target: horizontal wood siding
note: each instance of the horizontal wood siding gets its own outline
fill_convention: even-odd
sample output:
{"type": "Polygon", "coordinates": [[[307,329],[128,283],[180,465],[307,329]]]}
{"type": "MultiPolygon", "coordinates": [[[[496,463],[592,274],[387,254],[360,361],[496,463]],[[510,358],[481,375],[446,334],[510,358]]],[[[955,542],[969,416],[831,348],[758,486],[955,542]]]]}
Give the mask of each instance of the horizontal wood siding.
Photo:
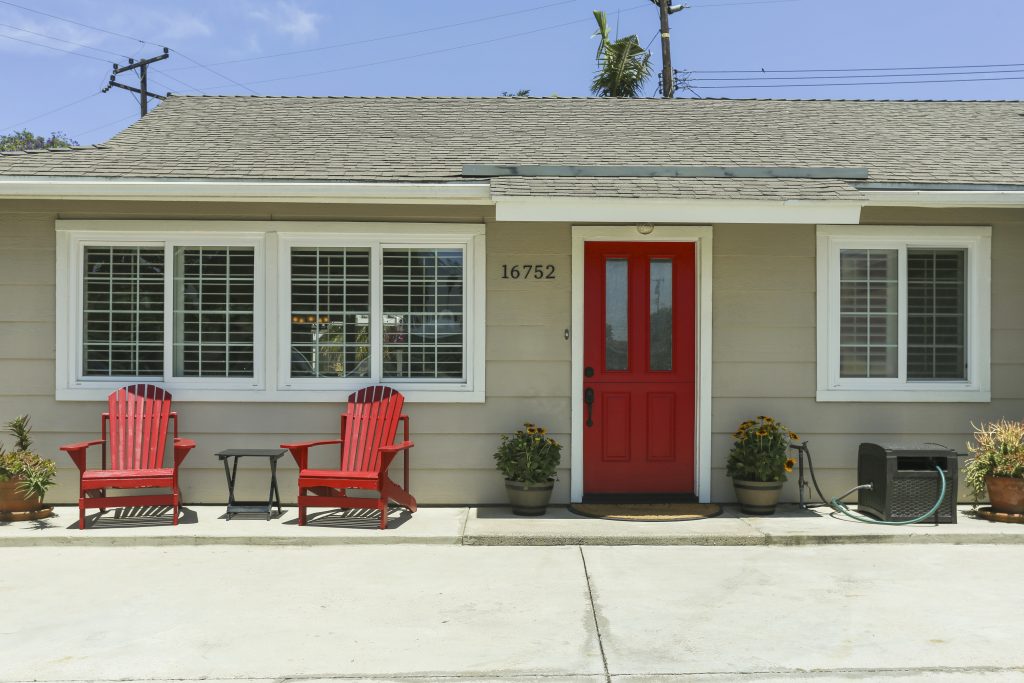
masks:
{"type": "MultiPolygon", "coordinates": [[[[735,427],[740,421],[761,414],[771,414],[809,441],[824,493],[835,496],[856,484],[857,446],[864,441],[891,443],[937,442],[964,452],[972,421],[1024,417],[1024,268],[1024,212],[1003,210],[943,211],[866,209],[862,222],[877,224],[938,225],[992,225],[992,403],[817,403],[816,398],[816,302],[815,225],[718,225],[714,226],[712,492],[715,501],[735,499],[725,466],[735,427]]],[[[785,499],[796,500],[798,494],[794,475],[784,489],[785,499]]],[[[970,500],[970,492],[961,486],[960,500],[970,500]]]]}
{"type": "MultiPolygon", "coordinates": [[[[408,404],[416,446],[412,453],[412,488],[420,503],[497,503],[505,500],[503,485],[491,458],[500,436],[527,421],[544,424],[566,446],[554,500],[568,501],[569,461],[569,342],[563,337],[570,320],[570,226],[525,224],[487,225],[488,330],[485,404],[408,404]],[[555,280],[502,280],[501,264],[554,264],[555,280]]],[[[490,223],[492,214],[486,209],[385,207],[265,206],[231,207],[204,204],[192,208],[176,203],[76,203],[0,202],[0,384],[0,421],[25,413],[32,415],[36,450],[59,463],[58,484],[48,498],[57,503],[77,500],[77,473],[57,446],[98,436],[102,403],[54,401],[55,349],[55,218],[195,218],[311,220],[398,220],[490,223]]],[[[182,433],[199,443],[186,462],[182,476],[184,498],[192,503],[222,503],[226,495],[223,468],[213,454],[228,447],[273,446],[283,442],[335,437],[342,395],[338,404],[174,403],[181,416],[182,433]]],[[[266,495],[265,464],[242,461],[238,492],[243,498],[266,495]]],[[[286,501],[295,497],[294,465],[289,458],[283,465],[282,493],[286,501]]],[[[338,459],[338,451],[327,446],[314,455],[314,460],[328,466],[338,459]]],[[[400,458],[393,475],[401,476],[400,458]]],[[[98,449],[89,457],[99,459],[98,449]]]]}

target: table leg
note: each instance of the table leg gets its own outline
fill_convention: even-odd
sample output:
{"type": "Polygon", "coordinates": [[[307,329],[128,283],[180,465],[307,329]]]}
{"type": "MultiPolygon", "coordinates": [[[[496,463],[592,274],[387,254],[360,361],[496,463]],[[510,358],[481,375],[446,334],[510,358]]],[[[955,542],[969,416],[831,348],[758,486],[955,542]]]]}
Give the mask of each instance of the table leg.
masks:
{"type": "Polygon", "coordinates": [[[279,516],[283,514],[281,506],[281,500],[276,474],[276,459],[274,459],[271,464],[272,480],[272,487],[279,516]]]}
{"type": "MultiPolygon", "coordinates": [[[[238,457],[233,457],[233,466],[229,469],[227,458],[224,459],[224,464],[228,485],[229,498],[228,503],[229,508],[235,504],[235,497],[234,492],[237,475],[238,457]]],[[[233,515],[229,510],[227,514],[227,519],[230,520],[233,515]]]]}

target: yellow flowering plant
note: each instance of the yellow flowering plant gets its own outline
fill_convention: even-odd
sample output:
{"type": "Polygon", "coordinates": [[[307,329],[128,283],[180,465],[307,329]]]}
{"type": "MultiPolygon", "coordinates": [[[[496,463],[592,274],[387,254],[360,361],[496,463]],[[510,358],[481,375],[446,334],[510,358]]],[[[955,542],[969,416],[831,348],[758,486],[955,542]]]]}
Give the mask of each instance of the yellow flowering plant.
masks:
{"type": "Polygon", "coordinates": [[[562,446],[554,439],[548,435],[546,428],[526,422],[522,428],[511,434],[502,435],[500,446],[493,456],[497,467],[508,480],[532,484],[543,483],[556,479],[557,468],[560,463],[561,451],[562,446]]]}
{"type": "Polygon", "coordinates": [[[786,474],[793,471],[796,460],[786,455],[791,443],[799,440],[798,435],[781,423],[769,416],[761,415],[754,419],[743,421],[733,435],[734,441],[727,463],[727,472],[730,477],[741,481],[773,482],[786,480],[786,474]]]}

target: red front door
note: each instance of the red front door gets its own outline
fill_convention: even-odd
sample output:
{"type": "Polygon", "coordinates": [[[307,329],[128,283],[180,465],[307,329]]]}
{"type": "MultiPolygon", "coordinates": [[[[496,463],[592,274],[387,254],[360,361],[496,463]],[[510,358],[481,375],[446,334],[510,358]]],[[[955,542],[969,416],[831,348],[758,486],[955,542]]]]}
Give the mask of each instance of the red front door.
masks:
{"type": "Polygon", "coordinates": [[[583,426],[584,494],[633,493],[694,493],[695,324],[696,298],[695,244],[691,243],[621,242],[586,242],[585,247],[584,296],[584,399],[583,426]]]}

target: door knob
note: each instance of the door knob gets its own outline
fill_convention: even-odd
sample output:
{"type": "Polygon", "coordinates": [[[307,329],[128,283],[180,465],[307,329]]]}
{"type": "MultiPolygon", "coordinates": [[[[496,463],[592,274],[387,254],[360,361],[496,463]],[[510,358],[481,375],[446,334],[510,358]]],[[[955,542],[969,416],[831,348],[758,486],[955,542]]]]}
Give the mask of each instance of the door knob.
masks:
{"type": "Polygon", "coordinates": [[[584,401],[587,407],[587,417],[586,426],[589,427],[593,426],[592,417],[593,404],[595,399],[594,388],[586,388],[584,395],[584,401]]]}

